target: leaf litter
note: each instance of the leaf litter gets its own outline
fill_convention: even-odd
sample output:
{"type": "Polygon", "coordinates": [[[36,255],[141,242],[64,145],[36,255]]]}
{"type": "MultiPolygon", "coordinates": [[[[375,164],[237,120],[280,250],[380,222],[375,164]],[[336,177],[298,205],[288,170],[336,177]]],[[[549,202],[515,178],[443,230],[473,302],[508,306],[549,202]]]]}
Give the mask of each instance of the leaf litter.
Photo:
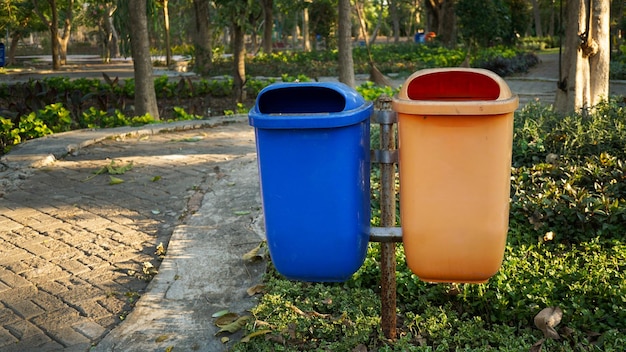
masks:
{"type": "MultiPolygon", "coordinates": [[[[117,164],[115,160],[111,160],[109,164],[100,168],[94,172],[94,175],[88,177],[81,182],[86,182],[97,176],[102,174],[115,175],[122,175],[133,168],[133,161],[130,161],[124,165],[117,164]]],[[[118,184],[124,182],[123,180],[114,176],[110,176],[110,184],[118,184]]]]}

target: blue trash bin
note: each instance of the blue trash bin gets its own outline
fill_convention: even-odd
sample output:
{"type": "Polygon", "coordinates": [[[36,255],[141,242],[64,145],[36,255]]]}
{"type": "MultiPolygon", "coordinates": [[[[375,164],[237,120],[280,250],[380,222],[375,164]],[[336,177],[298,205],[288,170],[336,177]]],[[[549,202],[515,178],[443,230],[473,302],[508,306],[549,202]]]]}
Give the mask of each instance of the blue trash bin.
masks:
{"type": "Polygon", "coordinates": [[[277,271],[289,279],[318,282],[335,282],[347,280],[363,264],[369,239],[370,215],[370,142],[369,119],[373,109],[372,102],[366,102],[354,89],[340,83],[276,83],[265,88],[259,93],[255,106],[249,111],[249,122],[255,129],[258,163],[267,241],[272,260],[277,271]]]}

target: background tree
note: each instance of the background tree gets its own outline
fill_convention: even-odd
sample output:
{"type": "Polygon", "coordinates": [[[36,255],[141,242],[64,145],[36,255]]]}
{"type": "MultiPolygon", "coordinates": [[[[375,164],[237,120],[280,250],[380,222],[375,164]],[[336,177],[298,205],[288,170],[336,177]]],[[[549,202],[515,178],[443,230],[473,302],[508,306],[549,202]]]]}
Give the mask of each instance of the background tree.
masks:
{"type": "Polygon", "coordinates": [[[448,47],[453,47],[456,45],[457,35],[456,37],[457,29],[457,17],[455,12],[454,3],[455,0],[425,0],[425,7],[427,14],[427,28],[431,31],[435,31],[438,39],[442,44],[448,47]]]}
{"type": "Polygon", "coordinates": [[[610,23],[610,0],[568,0],[566,9],[567,15],[566,26],[565,49],[561,67],[559,87],[555,101],[555,109],[559,112],[564,114],[572,112],[586,111],[596,105],[604,98],[608,97],[609,93],[610,39],[609,33],[610,23]]]}
{"type": "Polygon", "coordinates": [[[119,40],[118,32],[113,23],[113,17],[117,9],[117,1],[100,0],[99,2],[95,1],[87,4],[87,19],[86,23],[97,27],[98,29],[102,51],[102,58],[104,63],[109,63],[111,58],[116,58],[120,57],[119,40]]]}
{"type": "Polygon", "coordinates": [[[307,52],[311,52],[311,38],[309,26],[310,22],[309,17],[309,6],[312,1],[305,1],[302,11],[302,27],[303,47],[303,51],[307,52]]]}
{"type": "Polygon", "coordinates": [[[352,51],[352,40],[351,31],[352,27],[351,14],[351,9],[350,0],[339,0],[338,13],[338,63],[339,81],[349,86],[354,88],[356,84],[355,82],[354,65],[352,51]]]}
{"type": "MultiPolygon", "coordinates": [[[[340,3],[336,0],[315,0],[309,7],[310,28],[312,32],[311,35],[317,39],[318,35],[326,45],[326,49],[337,47],[332,37],[340,31],[338,28],[339,9],[343,6],[350,6],[349,1],[347,5],[340,3]]],[[[348,31],[351,41],[352,29],[352,24],[350,19],[349,25],[346,30],[348,31]]],[[[345,16],[350,17],[350,13],[342,15],[345,16]]],[[[317,49],[317,45],[313,45],[313,49],[317,49]]],[[[340,36],[336,36],[337,40],[340,36]]]]}
{"type": "Polygon", "coordinates": [[[157,0],[162,10],[163,18],[163,26],[165,43],[166,57],[166,66],[169,67],[172,63],[172,53],[171,42],[170,27],[169,4],[169,0],[157,0]]]}
{"type": "Polygon", "coordinates": [[[392,24],[393,31],[394,43],[398,43],[400,39],[400,19],[399,12],[400,14],[399,5],[399,0],[390,0],[388,4],[389,12],[392,24]]]}
{"type": "Polygon", "coordinates": [[[131,46],[133,57],[133,62],[135,82],[135,114],[140,115],[149,114],[156,119],[159,120],[159,114],[156,95],[154,87],[153,70],[150,52],[148,29],[147,9],[145,0],[127,0],[129,18],[131,46]]]}
{"type": "Polygon", "coordinates": [[[273,44],[272,41],[274,25],[273,10],[274,4],[274,0],[260,0],[262,6],[263,14],[263,33],[262,46],[263,52],[267,53],[271,53],[273,44]]]}
{"type": "Polygon", "coordinates": [[[199,75],[205,75],[209,73],[212,65],[212,46],[210,22],[211,20],[211,4],[209,0],[193,0],[194,16],[194,24],[192,38],[193,38],[194,52],[195,52],[194,59],[195,60],[194,69],[199,75]]]}
{"type": "Polygon", "coordinates": [[[542,24],[541,13],[541,9],[539,4],[539,0],[531,0],[533,11],[533,16],[535,28],[535,35],[539,37],[543,36],[542,24]]]}
{"type": "Polygon", "coordinates": [[[44,1],[40,0],[32,0],[34,12],[38,15],[42,22],[47,26],[50,33],[51,48],[52,54],[52,66],[54,70],[58,70],[61,65],[65,65],[67,60],[67,46],[69,41],[72,28],[73,13],[75,0],[48,0],[44,1]],[[63,22],[63,30],[59,33],[59,20],[63,22]],[[63,10],[59,13],[59,7],[63,10]]]}
{"type": "Polygon", "coordinates": [[[456,12],[459,17],[459,22],[460,30],[465,41],[471,46],[487,47],[494,44],[503,43],[511,43],[514,35],[511,19],[512,17],[509,9],[502,0],[489,1],[477,0],[459,0],[456,8],[456,12]]]}
{"type": "Polygon", "coordinates": [[[40,22],[38,17],[33,15],[33,6],[30,0],[2,0],[0,3],[0,33],[7,33],[11,39],[6,56],[5,66],[10,66],[14,64],[16,51],[19,41],[28,35],[33,32],[43,31],[47,28],[40,22]]]}
{"type": "Polygon", "coordinates": [[[235,1],[229,0],[220,0],[215,2],[220,15],[227,19],[230,25],[231,35],[231,44],[234,68],[233,73],[233,85],[235,100],[237,102],[242,102],[246,99],[245,82],[246,84],[245,71],[245,61],[246,51],[244,39],[251,17],[255,17],[260,11],[254,0],[239,0],[235,1]]]}

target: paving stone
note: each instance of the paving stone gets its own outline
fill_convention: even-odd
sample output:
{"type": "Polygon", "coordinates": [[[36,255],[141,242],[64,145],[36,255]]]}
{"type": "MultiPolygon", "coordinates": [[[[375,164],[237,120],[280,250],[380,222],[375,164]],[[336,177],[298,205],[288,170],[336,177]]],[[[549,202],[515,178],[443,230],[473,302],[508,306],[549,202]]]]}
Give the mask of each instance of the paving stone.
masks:
{"type": "Polygon", "coordinates": [[[1,282],[0,283],[0,293],[8,290],[12,288],[7,285],[1,282]]]}
{"type": "Polygon", "coordinates": [[[68,286],[68,290],[57,295],[66,302],[74,302],[75,306],[79,304],[79,302],[93,300],[98,299],[107,295],[103,291],[96,287],[91,285],[84,281],[79,284],[68,286]]]}
{"type": "Polygon", "coordinates": [[[37,304],[40,307],[46,311],[55,311],[69,308],[68,306],[59,296],[61,295],[55,295],[49,292],[43,292],[39,291],[37,295],[32,298],[33,303],[37,304]]]}
{"type": "Polygon", "coordinates": [[[1,303],[0,304],[0,326],[2,326],[10,324],[16,321],[22,320],[21,319],[21,318],[15,314],[12,310],[6,307],[1,303]]]}
{"type": "Polygon", "coordinates": [[[43,309],[31,301],[27,299],[20,297],[16,297],[13,299],[4,299],[3,302],[5,305],[11,309],[18,315],[24,319],[31,319],[40,315],[44,313],[43,309]]]}
{"type": "Polygon", "coordinates": [[[19,275],[12,272],[4,269],[0,267],[0,279],[3,283],[12,288],[16,288],[30,286],[31,284],[30,282],[19,275]]]}
{"type": "MultiPolygon", "coordinates": [[[[37,287],[42,291],[53,295],[57,295],[68,290],[67,286],[63,285],[56,279],[54,280],[48,281],[40,283],[39,283],[37,287]]],[[[67,279],[67,275],[66,277],[60,278],[59,277],[60,280],[67,279]]]]}
{"type": "Polygon", "coordinates": [[[27,337],[14,344],[2,347],[2,352],[23,352],[27,351],[46,352],[58,352],[63,350],[64,346],[58,342],[54,341],[44,334],[39,334],[27,337]]]}
{"type": "Polygon", "coordinates": [[[59,342],[64,346],[69,346],[84,345],[88,346],[92,342],[89,338],[82,334],[76,331],[69,326],[47,331],[48,334],[51,335],[54,340],[59,342]]]}
{"type": "Polygon", "coordinates": [[[45,263],[34,266],[30,270],[24,271],[21,275],[26,279],[32,283],[39,283],[45,281],[51,280],[68,275],[60,266],[50,262],[45,262],[45,263]]]}
{"type": "Polygon", "coordinates": [[[102,299],[97,297],[96,299],[88,300],[73,302],[73,307],[80,312],[82,316],[92,319],[100,319],[108,316],[112,314],[109,311],[97,302],[102,299]]]}
{"type": "Polygon", "coordinates": [[[73,275],[80,275],[88,273],[92,270],[91,269],[90,267],[80,262],[76,259],[72,259],[74,260],[62,261],[57,264],[66,271],[73,275]]]}
{"type": "Polygon", "coordinates": [[[95,340],[101,337],[107,330],[99,324],[94,322],[95,321],[86,320],[72,326],[73,329],[87,337],[92,340],[95,340]]]}
{"type": "Polygon", "coordinates": [[[13,336],[17,338],[17,340],[22,340],[29,337],[40,334],[44,334],[44,332],[42,331],[33,324],[27,320],[20,320],[13,323],[4,325],[4,326],[13,336]]]}
{"type": "Polygon", "coordinates": [[[2,229],[2,231],[9,231],[20,228],[24,225],[22,225],[4,216],[0,215],[0,229],[2,229]]]}
{"type": "Polygon", "coordinates": [[[7,330],[0,327],[0,348],[1,350],[3,346],[8,346],[13,345],[19,341],[17,338],[8,331],[7,330]]]}
{"type": "Polygon", "coordinates": [[[11,264],[18,263],[21,261],[32,257],[32,254],[27,251],[12,244],[7,241],[5,241],[1,244],[5,250],[6,248],[6,252],[0,252],[0,266],[6,268],[11,264]]]}

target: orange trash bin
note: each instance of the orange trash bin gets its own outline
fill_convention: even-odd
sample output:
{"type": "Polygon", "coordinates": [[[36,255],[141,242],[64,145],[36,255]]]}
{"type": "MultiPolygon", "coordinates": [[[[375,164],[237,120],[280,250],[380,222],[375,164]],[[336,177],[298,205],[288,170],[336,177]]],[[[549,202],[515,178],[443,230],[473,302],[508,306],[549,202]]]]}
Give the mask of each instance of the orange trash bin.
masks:
{"type": "Polygon", "coordinates": [[[506,82],[495,73],[482,69],[450,68],[421,70],[410,76],[393,102],[393,108],[398,114],[400,193],[400,207],[404,248],[409,268],[423,281],[477,283],[485,282],[498,271],[502,263],[508,228],[513,124],[513,115],[519,103],[518,97],[512,94],[506,82]]]}

